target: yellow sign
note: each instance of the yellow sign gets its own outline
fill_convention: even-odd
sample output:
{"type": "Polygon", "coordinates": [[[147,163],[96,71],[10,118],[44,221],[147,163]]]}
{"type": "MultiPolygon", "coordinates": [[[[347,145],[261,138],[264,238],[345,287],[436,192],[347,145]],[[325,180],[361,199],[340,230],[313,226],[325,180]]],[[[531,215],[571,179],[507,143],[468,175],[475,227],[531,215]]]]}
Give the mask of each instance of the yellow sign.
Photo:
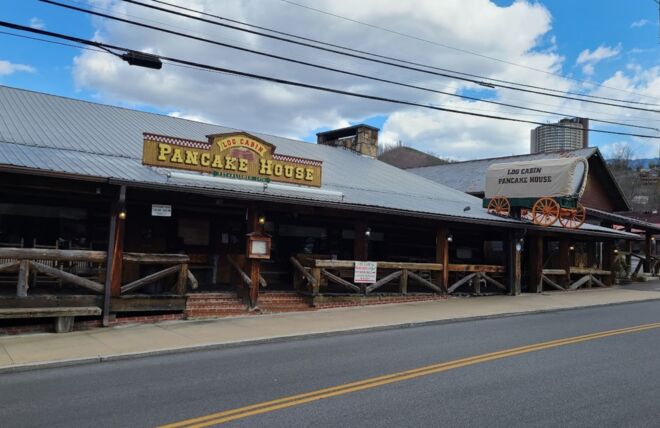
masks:
{"type": "Polygon", "coordinates": [[[144,133],[143,164],[154,166],[204,172],[225,177],[263,181],[273,181],[319,187],[321,186],[322,161],[275,154],[275,146],[258,138],[243,133],[208,135],[209,142],[195,141],[144,133]]]}

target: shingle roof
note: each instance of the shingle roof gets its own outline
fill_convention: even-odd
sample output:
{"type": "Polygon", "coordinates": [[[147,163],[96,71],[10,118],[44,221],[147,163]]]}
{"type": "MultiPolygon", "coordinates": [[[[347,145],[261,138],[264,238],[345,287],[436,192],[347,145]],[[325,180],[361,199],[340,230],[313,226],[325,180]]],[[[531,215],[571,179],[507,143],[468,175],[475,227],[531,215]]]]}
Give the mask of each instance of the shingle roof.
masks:
{"type": "Polygon", "coordinates": [[[541,153],[492,158],[450,163],[442,165],[414,168],[408,169],[407,171],[464,192],[469,193],[479,193],[484,192],[486,171],[491,164],[532,160],[553,159],[565,156],[575,156],[588,158],[594,154],[597,150],[596,148],[587,148],[566,152],[541,153]]]}
{"type": "MultiPolygon", "coordinates": [[[[240,131],[231,128],[123,108],[0,86],[0,167],[17,167],[138,185],[156,186],[176,190],[188,189],[243,197],[297,201],[322,201],[335,206],[354,209],[361,207],[374,208],[410,215],[421,214],[467,222],[520,224],[515,220],[493,217],[482,208],[480,199],[351,151],[253,132],[251,134],[275,145],[278,154],[323,160],[322,190],[342,193],[342,198],[305,192],[296,186],[271,186],[265,189],[247,185],[240,180],[184,180],[168,178],[165,170],[141,165],[143,132],[147,132],[206,142],[206,135],[240,131]]],[[[602,229],[595,226],[584,226],[593,232],[612,234],[611,230],[602,229]]],[[[475,171],[471,170],[468,176],[475,177],[475,171]]]]}

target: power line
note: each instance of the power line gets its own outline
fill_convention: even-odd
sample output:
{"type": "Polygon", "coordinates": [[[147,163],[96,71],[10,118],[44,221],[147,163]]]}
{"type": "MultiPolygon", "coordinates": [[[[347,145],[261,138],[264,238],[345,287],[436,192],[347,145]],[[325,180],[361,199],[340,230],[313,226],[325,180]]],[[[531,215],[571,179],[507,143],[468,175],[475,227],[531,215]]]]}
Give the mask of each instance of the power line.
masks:
{"type": "MultiPolygon", "coordinates": [[[[354,92],[293,81],[216,66],[164,56],[158,56],[160,60],[197,68],[263,81],[281,84],[289,86],[310,89],[323,92],[401,105],[424,108],[432,110],[497,120],[538,125],[544,125],[559,128],[574,129],[560,124],[548,124],[541,122],[488,114],[483,114],[429,105],[408,101],[354,92]]],[[[106,50],[119,57],[123,56],[111,51],[134,52],[131,49],[110,44],[89,40],[54,32],[29,27],[0,20],[0,27],[4,27],[36,34],[40,34],[106,50]]],[[[660,139],[660,136],[628,133],[608,130],[589,129],[590,132],[654,139],[660,139]]]]}
{"type": "MultiPolygon", "coordinates": [[[[46,3],[77,11],[107,18],[113,20],[178,36],[188,38],[258,55],[303,65],[349,75],[375,80],[385,81],[384,79],[376,78],[361,74],[307,62],[291,58],[255,50],[183,33],[123,18],[50,0],[40,0],[46,3]]],[[[660,113],[660,111],[646,108],[622,105],[591,100],[587,100],[527,90],[508,86],[497,85],[504,88],[525,92],[540,94],[558,98],[561,98],[609,106],[656,113],[660,113]]],[[[480,82],[475,80],[462,78],[445,74],[387,62],[373,59],[367,60],[422,72],[429,74],[436,75],[464,80],[484,86],[489,86],[488,83],[480,82]]],[[[178,12],[168,11],[178,15],[184,16],[223,26],[223,24],[184,14],[178,12]]],[[[418,89],[426,90],[428,88],[415,87],[418,89]]],[[[399,84],[392,81],[388,81],[388,83],[399,84]]],[[[126,1],[133,2],[133,0],[124,0],[126,1]]],[[[351,56],[357,56],[350,54],[345,54],[351,56]]],[[[404,86],[407,84],[400,84],[404,86]]]]}
{"type": "MultiPolygon", "coordinates": [[[[573,95],[590,98],[644,105],[655,106],[659,106],[657,104],[628,100],[623,100],[614,98],[569,91],[565,91],[533,85],[482,76],[470,73],[453,70],[375,53],[357,49],[341,45],[330,43],[261,26],[186,7],[160,0],[150,0],[153,2],[169,6],[178,9],[183,10],[229,22],[278,34],[322,45],[370,56],[428,68],[489,81],[515,85],[523,87],[564,94],[573,95]]],[[[200,19],[201,21],[270,38],[311,48],[341,54],[343,53],[325,49],[320,47],[297,42],[290,40],[272,37],[268,34],[264,34],[211,21],[200,19]]],[[[198,17],[182,14],[178,14],[173,11],[155,6],[132,0],[123,0],[126,2],[161,11],[175,14],[197,20],[198,17]]],[[[624,91],[633,94],[654,98],[650,96],[636,93],[629,91],[624,91]]],[[[550,73],[562,78],[561,75],[550,73]]],[[[596,86],[606,87],[598,84],[596,86]]],[[[358,57],[360,60],[365,58],[358,57]]]]}
{"type": "MultiPolygon", "coordinates": [[[[288,0],[279,0],[285,3],[298,7],[310,10],[323,14],[376,29],[419,41],[439,46],[448,49],[507,64],[546,74],[571,80],[581,83],[594,83],[580,79],[564,76],[560,74],[520,64],[461,48],[426,39],[387,28],[343,16],[320,9],[298,3],[288,0]]],[[[612,90],[653,99],[659,98],[601,84],[596,84],[597,86],[612,90]]],[[[657,3],[660,4],[660,0],[653,0],[657,3]]]]}

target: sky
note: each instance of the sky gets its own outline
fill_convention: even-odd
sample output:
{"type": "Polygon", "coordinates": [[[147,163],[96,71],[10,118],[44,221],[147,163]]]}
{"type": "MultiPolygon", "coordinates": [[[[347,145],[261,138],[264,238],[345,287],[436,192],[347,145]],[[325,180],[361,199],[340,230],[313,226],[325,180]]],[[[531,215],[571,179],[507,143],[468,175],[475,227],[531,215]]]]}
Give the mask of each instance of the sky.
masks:
{"type": "MultiPolygon", "coordinates": [[[[167,0],[186,7],[343,46],[451,70],[552,89],[657,105],[649,109],[660,109],[660,34],[658,26],[658,5],[655,0],[510,1],[461,0],[294,0],[298,5],[286,0],[167,0]],[[299,5],[312,7],[329,13],[322,13],[299,5]]],[[[528,153],[531,124],[502,121],[320,92],[217,73],[173,66],[167,63],[159,71],[133,67],[106,53],[51,44],[0,34],[0,84],[189,119],[315,142],[315,133],[363,122],[380,128],[380,142],[385,145],[397,142],[450,159],[460,160],[528,153]]],[[[546,123],[558,121],[562,116],[526,111],[334,73],[167,34],[77,12],[32,0],[1,0],[0,20],[167,56],[279,78],[452,109],[546,123]]],[[[281,42],[153,10],[118,0],[59,0],[66,3],[226,43],[449,93],[557,112],[565,116],[580,116],[660,129],[660,114],[475,85],[469,82],[378,64],[281,42]]],[[[592,133],[589,141],[609,157],[622,145],[628,145],[636,158],[659,157],[660,140],[592,133]]],[[[594,129],[660,136],[658,131],[591,122],[594,129]]]]}

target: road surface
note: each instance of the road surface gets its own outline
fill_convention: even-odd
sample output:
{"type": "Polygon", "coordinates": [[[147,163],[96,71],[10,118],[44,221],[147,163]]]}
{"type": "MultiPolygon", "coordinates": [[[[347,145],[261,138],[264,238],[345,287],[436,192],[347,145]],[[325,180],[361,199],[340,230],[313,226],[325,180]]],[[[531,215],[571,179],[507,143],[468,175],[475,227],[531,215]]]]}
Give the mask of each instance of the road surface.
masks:
{"type": "Polygon", "coordinates": [[[553,427],[660,426],[660,301],[622,305],[310,339],[93,364],[0,375],[0,425],[4,427],[143,427],[183,422],[177,426],[211,426],[225,421],[227,426],[309,427],[365,426],[413,427],[426,426],[553,427]]]}

